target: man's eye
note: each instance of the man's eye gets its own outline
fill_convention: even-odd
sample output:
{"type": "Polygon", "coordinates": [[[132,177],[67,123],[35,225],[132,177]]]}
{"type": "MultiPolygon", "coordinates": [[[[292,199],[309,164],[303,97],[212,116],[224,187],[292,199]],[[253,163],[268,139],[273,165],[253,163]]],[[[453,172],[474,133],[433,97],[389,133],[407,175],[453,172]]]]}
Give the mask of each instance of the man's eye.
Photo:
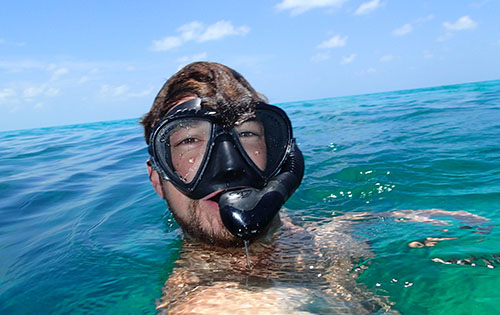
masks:
{"type": "Polygon", "coordinates": [[[193,144],[199,141],[199,139],[191,137],[189,138],[187,138],[183,139],[176,144],[176,146],[185,145],[193,144]]]}
{"type": "Polygon", "coordinates": [[[240,138],[250,137],[255,136],[257,136],[257,134],[251,131],[240,131],[242,132],[238,132],[240,133],[238,134],[240,138]]]}

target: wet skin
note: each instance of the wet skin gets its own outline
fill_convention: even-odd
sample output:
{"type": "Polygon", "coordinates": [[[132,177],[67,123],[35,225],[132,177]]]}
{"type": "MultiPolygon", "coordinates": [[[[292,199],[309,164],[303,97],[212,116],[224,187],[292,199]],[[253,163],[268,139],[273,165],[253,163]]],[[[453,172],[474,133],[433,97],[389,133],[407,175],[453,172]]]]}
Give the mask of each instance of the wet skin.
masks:
{"type": "MultiPolygon", "coordinates": [[[[195,241],[184,241],[179,258],[171,275],[165,284],[164,295],[156,308],[163,313],[237,314],[307,314],[308,304],[313,303],[317,313],[329,313],[369,314],[375,312],[386,313],[397,313],[385,297],[377,296],[361,287],[356,281],[357,275],[368,267],[359,263],[373,256],[367,244],[352,237],[352,230],[356,222],[379,221],[380,217],[389,217],[402,224],[406,222],[419,222],[437,225],[447,225],[446,217],[457,219],[469,223],[484,223],[488,219],[462,211],[447,211],[439,209],[427,210],[404,210],[373,214],[369,213],[351,213],[314,223],[309,222],[303,227],[294,225],[285,214],[280,225],[268,231],[266,235],[250,246],[250,269],[246,266],[244,250],[240,248],[222,248],[195,241]]],[[[432,239],[443,242],[452,238],[432,239]]]]}
{"type": "Polygon", "coordinates": [[[367,291],[360,290],[356,284],[357,273],[351,272],[355,263],[362,257],[368,258],[372,255],[367,246],[350,237],[343,223],[331,222],[326,225],[311,224],[304,228],[295,225],[285,216],[280,225],[271,230],[262,238],[250,246],[250,269],[246,265],[244,250],[240,248],[222,248],[195,241],[184,241],[179,260],[165,285],[164,295],[157,308],[163,313],[230,314],[296,314],[301,310],[300,314],[308,314],[303,310],[311,301],[322,300],[320,313],[343,313],[368,314],[378,310],[389,310],[389,303],[367,291]]]}

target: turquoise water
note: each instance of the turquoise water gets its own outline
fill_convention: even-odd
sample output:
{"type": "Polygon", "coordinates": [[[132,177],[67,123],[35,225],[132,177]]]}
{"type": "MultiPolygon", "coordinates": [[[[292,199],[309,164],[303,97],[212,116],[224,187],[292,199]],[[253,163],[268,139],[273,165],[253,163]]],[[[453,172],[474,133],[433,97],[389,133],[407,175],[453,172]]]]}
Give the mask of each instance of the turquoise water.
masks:
{"type": "MultiPolygon", "coordinates": [[[[403,314],[494,314],[500,299],[500,227],[500,80],[476,83],[280,104],[291,117],[297,139],[306,159],[306,174],[302,185],[286,205],[292,217],[313,221],[320,221],[342,214],[369,212],[376,214],[362,220],[353,220],[355,236],[369,243],[376,256],[362,264],[370,267],[359,277],[359,285],[389,298],[403,314]],[[435,219],[448,220],[448,226],[387,218],[387,211],[433,208],[455,211],[463,210],[490,220],[484,222],[446,215],[435,219]],[[427,237],[448,237],[456,239],[439,241],[432,247],[412,248],[407,245],[413,241],[424,242],[427,237]],[[460,262],[468,258],[474,266],[460,262]]],[[[145,169],[147,153],[138,119],[8,132],[0,133],[0,314],[20,314],[155,313],[155,301],[161,297],[161,288],[171,272],[181,245],[181,235],[164,204],[150,187],[145,169]]]]}

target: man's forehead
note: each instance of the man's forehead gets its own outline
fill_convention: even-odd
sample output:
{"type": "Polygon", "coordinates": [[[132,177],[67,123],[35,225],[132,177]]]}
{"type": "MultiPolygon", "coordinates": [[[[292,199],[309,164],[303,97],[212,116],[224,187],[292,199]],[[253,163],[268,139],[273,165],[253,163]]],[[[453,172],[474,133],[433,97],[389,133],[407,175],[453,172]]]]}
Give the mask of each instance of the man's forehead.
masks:
{"type": "Polygon", "coordinates": [[[190,95],[192,96],[187,96],[180,99],[176,102],[175,101],[174,107],[181,104],[182,103],[186,102],[193,99],[195,99],[198,97],[195,95],[190,95]]]}
{"type": "Polygon", "coordinates": [[[221,100],[215,99],[206,99],[202,98],[202,105],[214,110],[221,119],[224,125],[229,126],[233,126],[241,123],[247,120],[255,117],[255,102],[251,99],[241,98],[243,99],[235,99],[229,100],[225,99],[221,100]]]}
{"type": "Polygon", "coordinates": [[[180,105],[184,103],[188,102],[197,98],[198,98],[197,96],[193,95],[191,96],[187,96],[180,99],[174,103],[172,107],[168,110],[166,114],[171,114],[169,113],[175,112],[175,111],[178,107],[180,105]]]}
{"type": "Polygon", "coordinates": [[[191,106],[200,106],[200,108],[209,109],[219,116],[224,125],[228,126],[232,126],[240,124],[247,120],[251,119],[255,117],[255,106],[252,101],[244,100],[235,100],[231,101],[223,100],[216,100],[210,97],[200,97],[193,95],[184,97],[177,101],[174,106],[170,109],[168,113],[175,112],[175,109],[181,107],[185,104],[196,99],[199,99],[199,103],[194,103],[188,105],[191,106]]]}

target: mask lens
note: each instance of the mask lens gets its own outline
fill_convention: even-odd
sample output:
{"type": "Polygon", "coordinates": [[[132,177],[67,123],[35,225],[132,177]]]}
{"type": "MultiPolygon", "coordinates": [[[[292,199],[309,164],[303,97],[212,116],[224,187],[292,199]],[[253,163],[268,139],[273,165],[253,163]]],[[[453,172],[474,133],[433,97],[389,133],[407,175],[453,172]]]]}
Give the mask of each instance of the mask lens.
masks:
{"type": "Polygon", "coordinates": [[[275,172],[285,155],[290,137],[290,126],[288,120],[280,114],[270,110],[257,110],[255,118],[234,127],[240,142],[247,155],[258,168],[267,176],[275,172]]]}
{"type": "Polygon", "coordinates": [[[181,119],[167,124],[164,128],[164,133],[162,137],[165,143],[165,157],[164,164],[169,165],[170,170],[180,179],[186,183],[190,183],[195,177],[205,156],[208,144],[210,140],[211,128],[211,124],[209,121],[197,119],[181,119]]]}
{"type": "Polygon", "coordinates": [[[256,120],[249,120],[235,127],[235,130],[238,136],[240,142],[246,153],[257,167],[262,171],[266,170],[267,160],[267,152],[265,132],[266,132],[264,124],[260,121],[256,120]]]}

